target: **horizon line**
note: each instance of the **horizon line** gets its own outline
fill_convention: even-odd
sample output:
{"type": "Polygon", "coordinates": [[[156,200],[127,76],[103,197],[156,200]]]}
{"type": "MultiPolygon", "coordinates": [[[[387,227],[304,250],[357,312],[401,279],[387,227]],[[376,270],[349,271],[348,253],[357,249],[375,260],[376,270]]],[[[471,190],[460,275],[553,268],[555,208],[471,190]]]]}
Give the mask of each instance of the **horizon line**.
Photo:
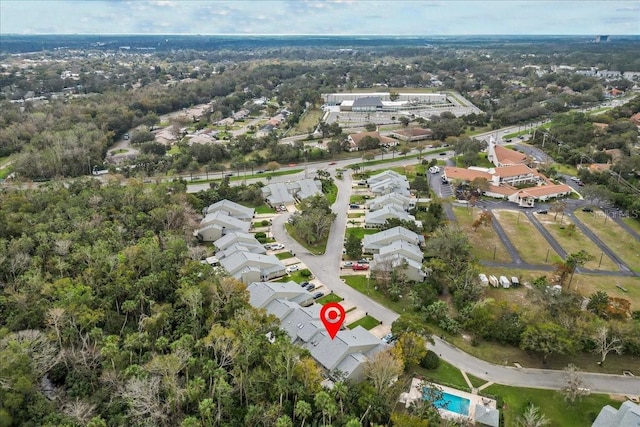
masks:
{"type": "Polygon", "coordinates": [[[606,36],[610,37],[617,36],[625,36],[640,37],[640,34],[613,34],[591,33],[587,34],[575,33],[571,34],[557,33],[528,33],[524,34],[518,33],[483,33],[461,34],[356,34],[319,34],[311,33],[289,34],[259,33],[252,34],[238,33],[4,33],[0,32],[0,36],[120,36],[124,35],[157,36],[225,36],[248,37],[281,37],[304,36],[333,37],[435,37],[470,36],[564,36],[585,37],[606,36]]]}

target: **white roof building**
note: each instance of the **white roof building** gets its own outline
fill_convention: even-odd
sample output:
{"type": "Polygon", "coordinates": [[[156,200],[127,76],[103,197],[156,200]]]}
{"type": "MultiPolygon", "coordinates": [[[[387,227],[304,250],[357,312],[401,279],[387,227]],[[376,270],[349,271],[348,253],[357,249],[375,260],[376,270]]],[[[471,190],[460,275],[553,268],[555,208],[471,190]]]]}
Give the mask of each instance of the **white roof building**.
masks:
{"type": "Polygon", "coordinates": [[[380,249],[393,243],[399,241],[407,242],[416,246],[424,245],[424,237],[405,228],[404,227],[398,226],[377,233],[363,236],[363,252],[368,253],[375,254],[380,252],[380,249]]]}

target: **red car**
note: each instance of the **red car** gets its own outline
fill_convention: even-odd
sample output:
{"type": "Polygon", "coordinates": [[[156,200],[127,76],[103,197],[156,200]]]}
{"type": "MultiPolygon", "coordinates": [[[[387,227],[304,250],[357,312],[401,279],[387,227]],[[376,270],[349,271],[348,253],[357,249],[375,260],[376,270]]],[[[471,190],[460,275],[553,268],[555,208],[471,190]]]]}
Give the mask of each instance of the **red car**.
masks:
{"type": "Polygon", "coordinates": [[[327,165],[336,165],[336,162],[331,162],[327,165]]]}
{"type": "Polygon", "coordinates": [[[368,264],[364,264],[356,263],[357,264],[353,264],[352,269],[355,270],[367,270],[369,269],[369,265],[368,264]]]}

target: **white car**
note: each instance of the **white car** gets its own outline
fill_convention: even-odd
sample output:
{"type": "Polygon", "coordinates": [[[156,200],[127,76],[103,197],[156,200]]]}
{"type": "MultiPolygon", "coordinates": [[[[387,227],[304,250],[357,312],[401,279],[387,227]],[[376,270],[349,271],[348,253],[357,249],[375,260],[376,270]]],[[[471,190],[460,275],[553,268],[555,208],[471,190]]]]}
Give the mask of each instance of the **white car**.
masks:
{"type": "Polygon", "coordinates": [[[271,245],[271,250],[280,250],[285,249],[285,246],[282,244],[276,243],[271,245]]]}
{"type": "Polygon", "coordinates": [[[294,265],[287,267],[286,270],[287,273],[291,273],[299,270],[300,267],[297,265],[294,265]]]}

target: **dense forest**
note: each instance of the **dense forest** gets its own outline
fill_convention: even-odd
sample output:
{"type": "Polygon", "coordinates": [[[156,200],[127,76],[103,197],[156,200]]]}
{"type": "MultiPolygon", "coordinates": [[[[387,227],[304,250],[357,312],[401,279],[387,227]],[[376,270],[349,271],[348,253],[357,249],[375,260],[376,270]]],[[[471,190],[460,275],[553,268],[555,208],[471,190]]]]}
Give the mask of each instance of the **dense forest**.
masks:
{"type": "Polygon", "coordinates": [[[250,307],[245,286],[234,279],[216,274],[212,268],[199,262],[204,250],[193,245],[194,210],[182,183],[144,186],[134,181],[101,185],[95,180],[82,180],[67,184],[58,183],[24,191],[4,191],[0,196],[0,291],[0,426],[242,426],[246,425],[281,426],[328,424],[354,427],[388,422],[401,383],[389,387],[389,379],[403,372],[400,359],[387,353],[372,362],[370,379],[357,385],[338,381],[332,390],[321,390],[321,372],[316,362],[281,331],[276,318],[250,307]],[[276,334],[275,344],[268,344],[266,333],[276,334]],[[387,372],[375,363],[396,368],[387,372]]]}

